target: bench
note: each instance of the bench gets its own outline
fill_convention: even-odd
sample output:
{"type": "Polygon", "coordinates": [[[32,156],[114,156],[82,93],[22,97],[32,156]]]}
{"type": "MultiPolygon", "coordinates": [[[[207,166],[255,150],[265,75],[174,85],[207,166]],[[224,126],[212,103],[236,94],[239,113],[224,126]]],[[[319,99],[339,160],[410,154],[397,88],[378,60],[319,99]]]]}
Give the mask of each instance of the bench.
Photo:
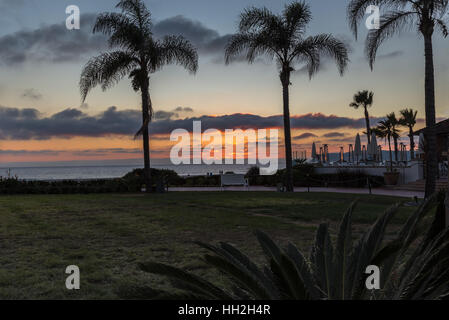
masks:
{"type": "Polygon", "coordinates": [[[248,191],[249,187],[249,183],[248,179],[246,179],[244,174],[224,174],[222,175],[221,176],[221,189],[223,190],[225,186],[243,186],[247,188],[248,191]]]}

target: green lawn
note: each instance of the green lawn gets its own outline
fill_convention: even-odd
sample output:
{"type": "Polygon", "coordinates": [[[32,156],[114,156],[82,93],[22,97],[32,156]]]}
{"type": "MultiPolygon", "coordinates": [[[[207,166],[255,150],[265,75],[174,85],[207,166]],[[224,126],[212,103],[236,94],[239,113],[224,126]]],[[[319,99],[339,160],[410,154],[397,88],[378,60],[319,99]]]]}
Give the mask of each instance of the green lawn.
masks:
{"type": "MultiPolygon", "coordinates": [[[[0,299],[33,298],[77,299],[92,298],[116,298],[122,287],[134,284],[148,284],[154,287],[167,287],[165,280],[145,274],[136,267],[138,262],[149,260],[175,265],[220,281],[221,277],[205,267],[200,258],[204,252],[191,242],[197,240],[209,242],[227,241],[236,245],[258,261],[264,262],[252,232],[258,228],[268,233],[281,243],[291,241],[307,252],[318,222],[328,221],[334,232],[347,206],[356,198],[360,199],[354,218],[355,235],[362,230],[390,205],[404,199],[380,196],[316,193],[285,194],[264,192],[179,192],[159,195],[104,194],[94,195],[48,195],[0,196],[0,299]],[[65,267],[73,264],[79,266],[81,273],[81,290],[71,292],[65,288],[65,267]]],[[[402,207],[393,221],[393,226],[389,231],[392,235],[413,209],[409,207],[402,207]]]]}

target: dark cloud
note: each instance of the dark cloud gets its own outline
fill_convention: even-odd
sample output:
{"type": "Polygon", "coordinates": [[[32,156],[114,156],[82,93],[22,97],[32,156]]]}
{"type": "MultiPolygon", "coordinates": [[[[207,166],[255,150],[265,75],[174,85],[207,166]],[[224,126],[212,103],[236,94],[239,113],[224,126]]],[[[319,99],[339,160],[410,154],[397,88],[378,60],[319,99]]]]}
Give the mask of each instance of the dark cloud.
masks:
{"type": "Polygon", "coordinates": [[[293,140],[301,140],[306,139],[312,137],[316,137],[318,136],[312,133],[304,133],[302,134],[301,134],[297,136],[293,137],[293,140]]]}
{"type": "Polygon", "coordinates": [[[325,133],[327,134],[322,135],[322,137],[329,138],[334,138],[343,137],[347,134],[339,132],[328,132],[330,133],[325,133]]]}
{"type": "Polygon", "coordinates": [[[194,112],[193,108],[187,107],[182,107],[180,106],[176,108],[175,107],[174,112],[184,112],[189,113],[194,112]]]}
{"type": "Polygon", "coordinates": [[[124,110],[118,111],[116,107],[110,107],[105,111],[95,116],[90,116],[77,109],[67,109],[48,117],[44,117],[35,109],[23,109],[0,107],[0,139],[10,139],[14,140],[23,139],[48,139],[52,137],[57,137],[68,138],[76,136],[105,136],[113,134],[118,134],[129,135],[138,129],[141,122],[141,113],[136,110],[124,110]]]}
{"type": "Polygon", "coordinates": [[[174,112],[162,111],[156,111],[154,114],[154,119],[157,120],[169,120],[173,118],[178,118],[179,116],[179,114],[174,112]]]}
{"type": "Polygon", "coordinates": [[[207,27],[200,22],[189,19],[181,15],[177,15],[158,22],[154,26],[153,31],[155,36],[160,38],[167,35],[181,35],[192,42],[193,45],[202,53],[210,54],[223,53],[226,45],[231,35],[227,35],[221,36],[217,31],[207,27]]]}
{"type": "Polygon", "coordinates": [[[38,100],[42,99],[42,94],[41,94],[36,90],[32,88],[27,88],[29,89],[25,89],[21,96],[21,97],[26,98],[32,100],[38,100]]]}
{"type": "Polygon", "coordinates": [[[1,150],[0,148],[0,155],[18,155],[20,156],[25,155],[59,155],[59,152],[54,150],[1,150]]]}
{"type": "MultiPolygon", "coordinates": [[[[81,14],[80,30],[67,30],[64,20],[57,24],[45,25],[33,30],[23,30],[0,37],[0,64],[7,65],[19,65],[29,60],[41,62],[43,61],[55,63],[85,60],[103,50],[107,49],[107,37],[101,34],[93,34],[91,30],[98,14],[90,13],[81,14]]],[[[179,15],[155,23],[153,30],[155,37],[161,38],[166,35],[182,35],[191,41],[201,54],[222,54],[230,35],[221,36],[218,32],[205,26],[200,22],[179,15]]]]}
{"type": "Polygon", "coordinates": [[[143,150],[136,148],[132,149],[120,148],[100,148],[98,149],[92,149],[82,150],[71,152],[70,153],[77,156],[86,156],[90,157],[95,156],[106,156],[112,154],[132,154],[132,155],[136,154],[141,154],[143,150]]]}
{"type": "Polygon", "coordinates": [[[37,61],[56,62],[79,61],[82,57],[87,57],[106,48],[107,42],[105,36],[98,34],[92,34],[92,28],[97,14],[90,14],[86,13],[81,15],[80,19],[80,30],[68,30],[65,25],[65,21],[58,24],[46,25],[34,30],[24,30],[20,31],[0,37],[0,64],[9,65],[17,65],[29,60],[37,61]]]}
{"type": "MultiPolygon", "coordinates": [[[[119,110],[114,106],[96,115],[89,115],[78,109],[66,109],[50,116],[44,116],[35,109],[23,109],[0,107],[0,139],[9,139],[13,140],[26,139],[48,139],[52,137],[69,138],[76,136],[82,136],[95,137],[113,135],[127,135],[132,136],[139,128],[141,124],[141,112],[137,110],[119,110]]],[[[151,134],[167,134],[176,129],[182,128],[191,131],[193,121],[201,121],[203,130],[214,128],[221,130],[238,128],[245,129],[251,128],[255,129],[266,128],[281,128],[283,124],[283,115],[277,115],[264,117],[252,114],[237,114],[218,116],[204,116],[181,119],[173,119],[171,112],[165,112],[165,117],[155,119],[151,126],[151,134]]],[[[364,128],[364,118],[357,119],[332,115],[316,114],[310,113],[291,117],[291,128],[303,130],[349,128],[360,129],[364,128]]],[[[164,113],[159,110],[159,116],[164,113]]]]}

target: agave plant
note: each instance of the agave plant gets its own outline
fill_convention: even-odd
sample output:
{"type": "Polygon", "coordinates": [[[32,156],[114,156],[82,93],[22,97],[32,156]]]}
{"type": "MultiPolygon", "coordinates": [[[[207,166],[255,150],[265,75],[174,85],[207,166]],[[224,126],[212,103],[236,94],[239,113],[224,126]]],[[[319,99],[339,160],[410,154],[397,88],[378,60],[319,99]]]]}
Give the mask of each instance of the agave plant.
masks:
{"type": "Polygon", "coordinates": [[[180,292],[174,293],[153,290],[139,291],[148,298],[156,298],[197,299],[242,299],[273,300],[286,299],[290,300],[353,299],[440,299],[449,297],[449,228],[444,229],[444,197],[435,195],[422,203],[401,228],[395,239],[385,242],[386,228],[401,204],[397,204],[386,210],[354,244],[351,231],[352,219],[355,203],[351,205],[341,221],[335,243],[333,243],[327,224],[321,224],[318,228],[315,241],[308,258],[291,242],[284,248],[279,247],[267,234],[257,230],[256,236],[267,259],[267,265],[260,267],[247,256],[229,243],[221,243],[214,245],[197,243],[209,252],[204,257],[205,262],[219,271],[229,279],[231,286],[223,288],[193,274],[165,264],[149,262],[140,264],[140,268],[144,271],[169,277],[173,286],[180,292]],[[377,265],[381,271],[381,290],[368,290],[365,284],[366,278],[365,270],[368,265],[377,265]],[[429,212],[435,212],[433,223],[426,223],[429,212]]]}

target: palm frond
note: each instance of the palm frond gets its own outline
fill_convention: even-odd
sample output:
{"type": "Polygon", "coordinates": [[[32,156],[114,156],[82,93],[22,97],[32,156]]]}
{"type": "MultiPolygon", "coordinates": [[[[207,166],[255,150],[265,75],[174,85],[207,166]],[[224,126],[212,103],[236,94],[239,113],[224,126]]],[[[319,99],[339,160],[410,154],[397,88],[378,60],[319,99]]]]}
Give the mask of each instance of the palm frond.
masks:
{"type": "Polygon", "coordinates": [[[394,35],[399,33],[404,30],[407,26],[410,27],[412,26],[417,14],[415,11],[394,11],[386,14],[382,16],[379,29],[370,30],[368,33],[365,46],[365,53],[369,61],[370,68],[373,69],[377,54],[378,49],[383,42],[394,35]]]}
{"type": "Polygon", "coordinates": [[[350,29],[353,33],[357,40],[358,34],[358,23],[364,20],[368,7],[372,5],[384,8],[385,10],[390,9],[397,10],[405,8],[410,5],[412,1],[406,0],[351,0],[347,7],[347,18],[349,23],[350,29]]]}
{"type": "Polygon", "coordinates": [[[312,16],[309,5],[304,2],[293,2],[285,6],[283,14],[286,20],[287,28],[292,36],[297,36],[295,37],[301,36],[305,33],[307,25],[311,20],[312,16]]]}
{"type": "Polygon", "coordinates": [[[177,288],[184,290],[187,289],[194,293],[194,294],[212,299],[220,299],[231,300],[234,298],[223,290],[217,287],[211,283],[197,276],[190,273],[184,271],[178,268],[172,267],[164,264],[148,262],[149,263],[141,263],[139,266],[143,271],[166,276],[170,277],[174,282],[177,288]]]}
{"type": "Polygon", "coordinates": [[[105,90],[120,81],[125,76],[131,72],[138,64],[138,62],[134,56],[130,53],[122,51],[115,51],[113,52],[104,53],[91,59],[83,68],[79,84],[82,100],[84,102],[89,91],[98,85],[100,85],[104,91],[105,90]]]}
{"type": "Polygon", "coordinates": [[[239,23],[239,33],[246,33],[250,32],[252,33],[256,33],[261,30],[273,29],[273,27],[281,25],[280,18],[272,13],[271,11],[266,8],[258,8],[253,7],[246,9],[241,13],[239,23]]]}
{"type": "Polygon", "coordinates": [[[198,55],[196,50],[190,42],[181,36],[167,36],[160,44],[159,42],[157,48],[158,52],[158,56],[153,60],[150,59],[150,70],[153,72],[157,70],[163,66],[163,65],[174,64],[180,65],[192,73],[196,73],[198,69],[198,55]],[[156,68],[153,70],[154,66],[156,68]]]}
{"type": "Polygon", "coordinates": [[[336,63],[339,71],[342,76],[349,62],[348,50],[346,46],[343,42],[329,34],[319,34],[321,35],[312,36],[305,39],[302,45],[307,48],[308,47],[315,51],[319,54],[332,58],[336,63]]]}

